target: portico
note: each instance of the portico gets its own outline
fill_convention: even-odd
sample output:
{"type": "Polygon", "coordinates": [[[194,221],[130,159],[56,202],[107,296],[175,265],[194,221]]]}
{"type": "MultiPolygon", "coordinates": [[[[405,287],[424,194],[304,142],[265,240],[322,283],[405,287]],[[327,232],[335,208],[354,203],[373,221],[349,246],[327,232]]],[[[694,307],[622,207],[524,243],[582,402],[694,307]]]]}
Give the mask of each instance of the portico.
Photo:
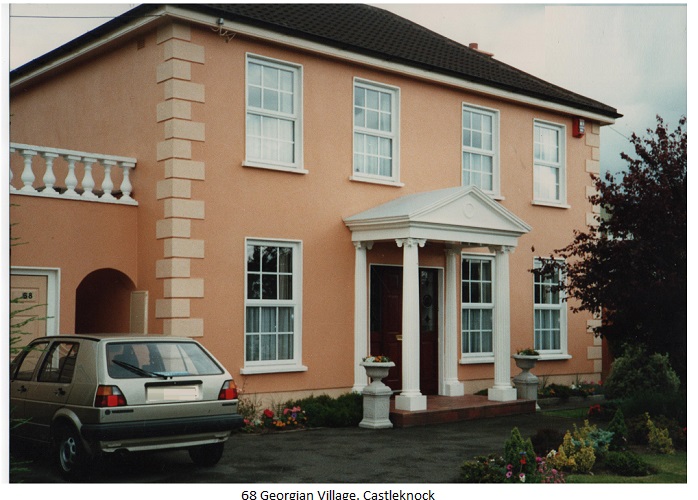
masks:
{"type": "Polygon", "coordinates": [[[347,218],[343,221],[350,230],[355,248],[354,365],[354,391],[361,391],[367,382],[365,373],[359,363],[369,354],[368,275],[367,254],[376,242],[394,242],[402,251],[402,390],[395,400],[395,407],[400,410],[417,411],[427,409],[427,399],[420,389],[419,288],[419,252],[429,242],[438,242],[444,246],[444,327],[440,330],[438,344],[439,381],[438,394],[445,396],[463,396],[464,388],[458,377],[459,345],[459,302],[458,281],[461,250],[468,247],[488,247],[495,255],[494,319],[493,324],[494,384],[488,391],[488,399],[495,401],[510,401],[516,399],[516,391],[510,383],[509,254],[515,249],[519,237],[532,229],[527,224],[475,186],[466,186],[407,195],[347,218]]]}

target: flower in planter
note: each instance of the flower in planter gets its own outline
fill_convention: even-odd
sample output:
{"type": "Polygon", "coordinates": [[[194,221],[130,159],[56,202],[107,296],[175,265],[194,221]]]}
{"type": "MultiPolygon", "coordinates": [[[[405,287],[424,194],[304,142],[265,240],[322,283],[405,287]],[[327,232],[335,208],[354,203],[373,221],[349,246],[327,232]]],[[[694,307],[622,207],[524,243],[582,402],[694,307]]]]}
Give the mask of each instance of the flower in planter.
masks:
{"type": "Polygon", "coordinates": [[[372,356],[364,357],[363,360],[364,362],[385,363],[390,362],[390,360],[387,356],[381,355],[377,355],[379,356],[372,356]]]}
{"type": "Polygon", "coordinates": [[[530,356],[538,356],[540,355],[538,351],[537,351],[532,348],[524,348],[526,349],[521,349],[517,350],[517,355],[530,356]]]}

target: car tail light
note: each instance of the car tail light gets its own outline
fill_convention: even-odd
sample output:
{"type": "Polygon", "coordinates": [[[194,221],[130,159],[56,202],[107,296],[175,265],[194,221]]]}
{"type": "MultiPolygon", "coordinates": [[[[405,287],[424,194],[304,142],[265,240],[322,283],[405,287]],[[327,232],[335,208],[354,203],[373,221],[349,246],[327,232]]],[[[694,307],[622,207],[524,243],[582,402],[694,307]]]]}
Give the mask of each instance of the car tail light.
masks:
{"type": "Polygon", "coordinates": [[[218,396],[218,400],[233,400],[238,398],[238,393],[236,383],[232,380],[226,380],[222,386],[218,396]]]}
{"type": "Polygon", "coordinates": [[[126,406],[127,404],[126,399],[123,394],[117,386],[100,385],[97,389],[94,406],[97,407],[109,407],[126,406]]]}

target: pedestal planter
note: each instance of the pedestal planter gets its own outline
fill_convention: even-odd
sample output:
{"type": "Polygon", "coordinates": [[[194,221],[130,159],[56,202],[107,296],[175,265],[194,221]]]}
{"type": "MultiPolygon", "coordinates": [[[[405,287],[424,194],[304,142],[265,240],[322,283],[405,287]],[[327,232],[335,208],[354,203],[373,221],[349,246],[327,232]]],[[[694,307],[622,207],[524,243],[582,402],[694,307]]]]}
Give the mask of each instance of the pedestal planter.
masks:
{"type": "MultiPolygon", "coordinates": [[[[518,368],[522,370],[513,380],[517,393],[517,398],[524,399],[537,400],[538,390],[538,378],[533,374],[529,371],[534,367],[536,362],[539,358],[538,356],[524,355],[519,355],[517,354],[512,356],[518,368]]],[[[539,409],[537,402],[535,407],[539,409]]]]}
{"type": "Polygon", "coordinates": [[[363,389],[363,420],[359,423],[359,427],[375,429],[392,428],[393,426],[389,419],[390,398],[392,394],[392,390],[381,381],[388,375],[389,369],[395,366],[395,362],[362,362],[361,364],[365,369],[367,374],[371,379],[371,383],[363,389]]]}

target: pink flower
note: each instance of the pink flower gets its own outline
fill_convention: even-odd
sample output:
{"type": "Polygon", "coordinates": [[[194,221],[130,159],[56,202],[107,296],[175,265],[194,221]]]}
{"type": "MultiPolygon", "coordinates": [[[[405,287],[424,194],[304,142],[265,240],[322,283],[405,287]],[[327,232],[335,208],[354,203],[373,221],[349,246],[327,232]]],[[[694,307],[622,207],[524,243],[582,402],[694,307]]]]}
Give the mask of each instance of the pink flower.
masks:
{"type": "Polygon", "coordinates": [[[506,473],[506,478],[511,478],[512,474],[512,472],[510,471],[506,473]]]}
{"type": "Polygon", "coordinates": [[[525,477],[526,479],[525,472],[524,474],[523,472],[519,474],[519,478],[520,482],[525,482],[525,477]]]}

